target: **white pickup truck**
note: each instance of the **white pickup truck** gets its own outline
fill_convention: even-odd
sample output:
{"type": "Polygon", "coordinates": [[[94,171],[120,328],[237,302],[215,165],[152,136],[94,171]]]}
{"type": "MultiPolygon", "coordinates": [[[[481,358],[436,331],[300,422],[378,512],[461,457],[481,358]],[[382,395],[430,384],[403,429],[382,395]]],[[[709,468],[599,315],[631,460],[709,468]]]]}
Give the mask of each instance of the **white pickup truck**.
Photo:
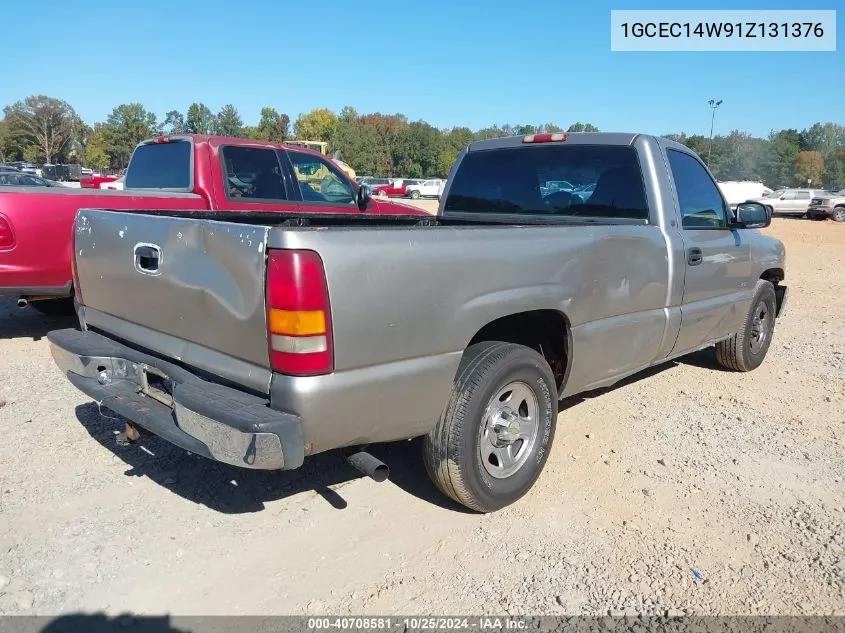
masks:
{"type": "Polygon", "coordinates": [[[439,198],[443,190],[445,181],[441,179],[429,179],[417,184],[408,185],[406,189],[406,195],[410,196],[413,199],[418,199],[422,197],[434,197],[439,198]]]}

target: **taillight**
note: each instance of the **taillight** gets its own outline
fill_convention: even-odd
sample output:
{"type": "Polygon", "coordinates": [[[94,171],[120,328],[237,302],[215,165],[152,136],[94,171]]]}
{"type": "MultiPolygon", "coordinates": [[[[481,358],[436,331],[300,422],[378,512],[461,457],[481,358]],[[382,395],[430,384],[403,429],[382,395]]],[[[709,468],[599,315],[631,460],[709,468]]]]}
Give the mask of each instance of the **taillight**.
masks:
{"type": "Polygon", "coordinates": [[[268,251],[266,298],[270,364],[273,371],[290,375],[304,376],[331,373],[334,368],[330,309],[327,283],[322,260],[316,252],[307,250],[283,250],[268,251]]]}
{"type": "Polygon", "coordinates": [[[8,248],[13,247],[15,243],[15,239],[10,222],[5,217],[0,214],[0,248],[8,248]]]}
{"type": "Polygon", "coordinates": [[[568,133],[545,133],[541,134],[534,134],[523,136],[523,142],[526,143],[559,142],[568,140],[568,133]]]}

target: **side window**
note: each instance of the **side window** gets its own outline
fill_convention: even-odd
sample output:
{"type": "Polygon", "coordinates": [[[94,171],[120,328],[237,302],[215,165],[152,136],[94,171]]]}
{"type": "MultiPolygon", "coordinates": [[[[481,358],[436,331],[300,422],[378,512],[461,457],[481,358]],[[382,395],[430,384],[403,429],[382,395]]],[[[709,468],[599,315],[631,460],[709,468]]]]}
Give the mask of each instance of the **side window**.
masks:
{"type": "Polygon", "coordinates": [[[810,199],[810,192],[804,191],[798,191],[800,192],[796,192],[796,199],[807,200],[805,199],[810,199]]]}
{"type": "Polygon", "coordinates": [[[355,205],[355,194],[351,185],[341,174],[340,170],[333,165],[329,161],[317,156],[289,150],[288,155],[292,164],[302,195],[303,201],[310,202],[320,202],[344,205],[355,205]]]}
{"type": "Polygon", "coordinates": [[[796,199],[796,195],[794,191],[787,191],[782,195],[780,199],[785,200],[792,200],[796,199]]]}
{"type": "Polygon", "coordinates": [[[718,188],[702,165],[690,155],[676,150],[666,150],[678,198],[683,228],[726,228],[727,224],[724,203],[718,188]]]}
{"type": "Polygon", "coordinates": [[[227,194],[230,199],[261,200],[283,200],[287,199],[282,177],[281,168],[275,151],[270,149],[235,146],[227,146],[222,149],[222,157],[224,166],[227,190],[227,194]]]}

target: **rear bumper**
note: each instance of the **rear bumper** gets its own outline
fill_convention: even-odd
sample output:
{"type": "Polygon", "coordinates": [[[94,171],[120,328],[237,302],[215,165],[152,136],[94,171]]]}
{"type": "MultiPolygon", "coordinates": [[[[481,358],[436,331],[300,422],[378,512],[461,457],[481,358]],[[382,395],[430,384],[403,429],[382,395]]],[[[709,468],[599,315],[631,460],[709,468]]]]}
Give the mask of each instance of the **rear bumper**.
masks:
{"type": "Polygon", "coordinates": [[[23,287],[4,287],[0,286],[0,296],[36,296],[67,297],[72,294],[72,282],[69,281],[66,285],[62,286],[36,287],[31,286],[23,287]]]}
{"type": "Polygon", "coordinates": [[[50,332],[47,336],[54,360],[73,385],[102,405],[125,417],[133,423],[175,445],[210,459],[245,468],[270,470],[298,468],[305,458],[301,424],[298,416],[270,409],[268,400],[242,391],[206,380],[177,365],[147,354],[94,332],[64,329],[50,332]]]}
{"type": "Polygon", "coordinates": [[[810,206],[807,211],[807,215],[813,217],[830,216],[833,210],[833,207],[810,206]]]}

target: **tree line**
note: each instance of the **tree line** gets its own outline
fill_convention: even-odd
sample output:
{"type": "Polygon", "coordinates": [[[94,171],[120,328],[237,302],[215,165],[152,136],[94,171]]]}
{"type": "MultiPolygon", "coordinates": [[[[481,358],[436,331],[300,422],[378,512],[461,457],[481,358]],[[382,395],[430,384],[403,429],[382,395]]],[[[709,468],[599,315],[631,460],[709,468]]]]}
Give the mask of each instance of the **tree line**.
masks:
{"type": "MultiPolygon", "coordinates": [[[[270,105],[261,109],[257,126],[245,125],[237,107],[228,103],[215,113],[203,103],[192,103],[184,113],[173,109],[160,118],[138,102],[116,106],[104,122],[87,125],[67,102],[43,95],[31,96],[5,107],[0,125],[0,162],[23,160],[39,163],[77,162],[96,170],[125,168],[138,141],[161,134],[195,133],[224,135],[279,142],[297,139],[328,142],[332,153],[352,166],[361,175],[423,177],[446,176],[460,149],[474,140],[546,132],[598,132],[593,124],[577,122],[564,128],[552,123],[538,124],[498,125],[476,130],[465,127],[439,129],[423,121],[410,121],[403,114],[360,113],[349,105],[338,113],[323,107],[301,114],[294,120],[270,105]]],[[[704,159],[719,180],[759,180],[774,188],[788,186],[845,187],[845,126],[830,122],[813,124],[810,128],[773,131],[763,139],[738,130],[709,139],[705,136],[669,133],[664,135],[693,149],[704,159]]]]}

